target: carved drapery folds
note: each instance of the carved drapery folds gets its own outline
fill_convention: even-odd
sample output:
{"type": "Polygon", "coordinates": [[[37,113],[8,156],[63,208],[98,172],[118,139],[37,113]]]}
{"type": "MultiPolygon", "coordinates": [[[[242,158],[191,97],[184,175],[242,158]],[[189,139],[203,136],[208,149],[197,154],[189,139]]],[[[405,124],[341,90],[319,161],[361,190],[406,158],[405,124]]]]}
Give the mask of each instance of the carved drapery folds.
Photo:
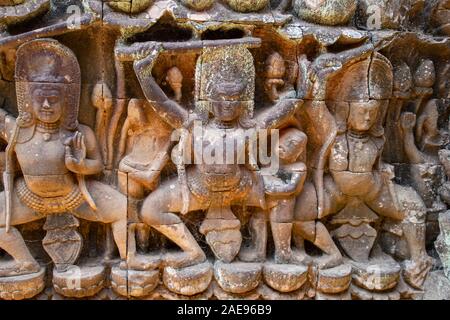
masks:
{"type": "Polygon", "coordinates": [[[62,3],[36,0],[0,1],[0,131],[2,142],[0,157],[3,187],[0,197],[0,299],[78,299],[422,299],[433,286],[429,279],[448,281],[450,264],[450,213],[449,76],[448,1],[381,1],[357,0],[273,1],[75,0],[62,3]]]}

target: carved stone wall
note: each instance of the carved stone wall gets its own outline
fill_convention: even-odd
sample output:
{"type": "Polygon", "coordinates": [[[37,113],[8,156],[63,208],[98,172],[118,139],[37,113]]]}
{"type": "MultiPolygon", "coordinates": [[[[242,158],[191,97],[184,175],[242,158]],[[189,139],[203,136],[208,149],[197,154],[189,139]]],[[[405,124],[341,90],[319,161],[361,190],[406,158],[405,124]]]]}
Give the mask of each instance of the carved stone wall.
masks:
{"type": "Polygon", "coordinates": [[[0,117],[2,189],[0,196],[0,299],[342,299],[447,299],[450,288],[450,159],[449,121],[450,107],[450,3],[446,0],[119,0],[0,0],[0,117]]]}

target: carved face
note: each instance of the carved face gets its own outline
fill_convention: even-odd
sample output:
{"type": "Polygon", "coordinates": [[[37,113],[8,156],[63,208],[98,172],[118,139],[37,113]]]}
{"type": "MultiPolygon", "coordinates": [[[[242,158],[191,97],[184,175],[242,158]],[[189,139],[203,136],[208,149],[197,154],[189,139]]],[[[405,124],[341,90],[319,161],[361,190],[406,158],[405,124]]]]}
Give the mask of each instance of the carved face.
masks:
{"type": "Polygon", "coordinates": [[[368,102],[350,102],[350,111],[348,121],[349,129],[360,132],[365,132],[370,130],[377,120],[378,113],[380,102],[376,100],[371,100],[368,102]]]}
{"type": "Polygon", "coordinates": [[[225,81],[219,82],[212,86],[211,103],[212,101],[212,112],[215,118],[220,121],[232,121],[238,119],[242,111],[241,96],[245,89],[245,85],[240,79],[236,79],[232,81],[225,81]]]}
{"type": "Polygon", "coordinates": [[[293,163],[305,152],[307,143],[307,136],[302,132],[296,129],[292,128],[285,131],[281,133],[278,145],[279,158],[286,163],[293,163]]]}
{"type": "Polygon", "coordinates": [[[41,84],[35,84],[32,89],[32,107],[36,118],[41,121],[47,123],[54,123],[60,120],[62,116],[63,112],[64,101],[62,93],[63,88],[59,86],[55,85],[41,84]]]}

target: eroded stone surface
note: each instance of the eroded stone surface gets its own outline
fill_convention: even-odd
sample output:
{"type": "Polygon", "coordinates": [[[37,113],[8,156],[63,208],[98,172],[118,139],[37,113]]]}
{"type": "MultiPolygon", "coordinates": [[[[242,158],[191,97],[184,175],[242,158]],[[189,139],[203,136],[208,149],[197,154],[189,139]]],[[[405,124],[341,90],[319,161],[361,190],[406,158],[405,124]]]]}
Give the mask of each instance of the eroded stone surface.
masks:
{"type": "Polygon", "coordinates": [[[0,136],[3,141],[0,157],[3,187],[0,197],[0,299],[291,299],[417,299],[446,296],[444,291],[449,270],[448,208],[450,204],[449,63],[448,1],[297,0],[291,1],[147,0],[97,1],[0,0],[0,136]],[[43,263],[53,270],[44,281],[43,263]]]}

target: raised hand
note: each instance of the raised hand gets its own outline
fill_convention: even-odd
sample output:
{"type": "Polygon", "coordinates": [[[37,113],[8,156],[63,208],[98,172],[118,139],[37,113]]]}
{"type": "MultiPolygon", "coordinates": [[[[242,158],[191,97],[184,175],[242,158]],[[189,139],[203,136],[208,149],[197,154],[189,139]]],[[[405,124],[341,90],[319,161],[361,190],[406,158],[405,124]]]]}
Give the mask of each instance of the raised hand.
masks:
{"type": "Polygon", "coordinates": [[[80,132],[76,132],[72,137],[68,138],[65,142],[65,162],[68,169],[72,171],[76,172],[80,171],[80,167],[84,166],[86,158],[86,152],[87,154],[84,135],[80,132]]]}
{"type": "Polygon", "coordinates": [[[153,64],[153,63],[158,56],[163,47],[161,43],[157,42],[152,42],[150,43],[145,43],[145,46],[139,47],[134,54],[139,60],[135,60],[134,64],[134,68],[136,73],[140,72],[153,64]]]}
{"type": "Polygon", "coordinates": [[[416,115],[413,113],[409,112],[405,112],[401,114],[400,122],[401,128],[404,130],[409,130],[413,129],[416,123],[416,115]]]}
{"type": "Polygon", "coordinates": [[[318,81],[324,81],[328,79],[332,75],[342,68],[342,63],[337,55],[333,54],[323,54],[313,61],[310,68],[310,77],[313,82],[318,81]]]}

